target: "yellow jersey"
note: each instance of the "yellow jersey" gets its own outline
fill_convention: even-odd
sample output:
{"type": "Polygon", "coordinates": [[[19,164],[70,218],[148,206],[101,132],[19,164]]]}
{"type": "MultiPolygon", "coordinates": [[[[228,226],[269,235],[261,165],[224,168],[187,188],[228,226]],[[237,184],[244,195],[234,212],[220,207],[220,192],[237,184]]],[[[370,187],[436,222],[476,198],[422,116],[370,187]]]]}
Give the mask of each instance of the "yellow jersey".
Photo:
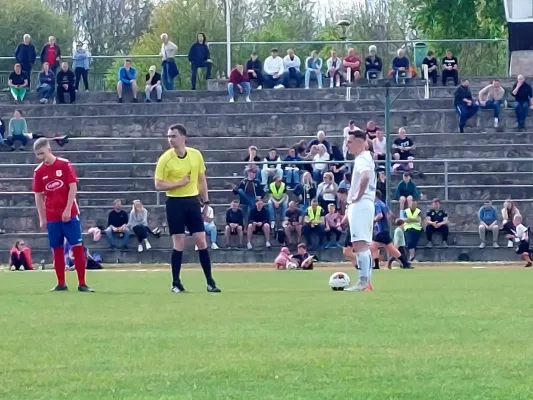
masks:
{"type": "Polygon", "coordinates": [[[186,185],[172,189],[166,192],[167,197],[187,197],[198,196],[199,192],[198,185],[198,180],[199,174],[204,173],[206,169],[202,155],[200,151],[194,148],[186,147],[186,155],[183,159],[178,157],[174,149],[170,149],[161,155],[157,163],[155,173],[155,179],[171,182],[177,182],[189,174],[190,176],[190,182],[186,185]]]}

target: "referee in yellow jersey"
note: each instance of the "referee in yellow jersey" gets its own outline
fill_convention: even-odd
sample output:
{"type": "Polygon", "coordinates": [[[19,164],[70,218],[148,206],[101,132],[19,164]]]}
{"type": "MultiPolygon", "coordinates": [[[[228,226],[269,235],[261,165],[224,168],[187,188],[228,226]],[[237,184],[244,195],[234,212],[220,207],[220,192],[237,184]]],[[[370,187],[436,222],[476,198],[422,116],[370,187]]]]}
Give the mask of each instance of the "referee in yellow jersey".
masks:
{"type": "Polygon", "coordinates": [[[200,263],[206,278],[208,292],[216,293],[220,292],[212,276],[210,257],[208,253],[200,201],[205,205],[209,205],[207,182],[205,174],[205,166],[202,154],[196,149],[185,146],[187,131],[183,125],[176,124],[169,127],[167,136],[170,147],[159,159],[155,171],[155,186],[157,190],[166,191],[166,211],[169,230],[173,241],[173,250],[171,259],[172,275],[172,285],[171,292],[180,293],[186,291],[180,280],[180,274],[185,238],[185,228],[192,234],[195,243],[198,248],[200,263]]]}

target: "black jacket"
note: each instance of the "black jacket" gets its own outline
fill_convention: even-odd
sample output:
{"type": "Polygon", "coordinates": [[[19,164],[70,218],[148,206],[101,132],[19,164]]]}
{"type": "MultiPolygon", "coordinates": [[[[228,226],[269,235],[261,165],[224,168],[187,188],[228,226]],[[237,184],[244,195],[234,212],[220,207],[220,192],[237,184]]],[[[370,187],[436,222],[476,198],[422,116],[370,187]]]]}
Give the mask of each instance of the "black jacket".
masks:
{"type": "Polygon", "coordinates": [[[467,99],[472,100],[472,94],[469,87],[465,87],[461,85],[457,89],[454,96],[454,106],[465,105],[467,104],[462,100],[467,99]]]}
{"type": "Polygon", "coordinates": [[[382,71],[383,67],[382,61],[380,57],[376,56],[375,56],[373,61],[369,55],[365,60],[365,64],[366,72],[371,71],[382,71]]]}
{"type": "Polygon", "coordinates": [[[17,47],[15,53],[15,58],[17,62],[21,64],[21,66],[30,66],[34,64],[36,60],[36,50],[33,44],[20,43],[17,47]]]}
{"type": "Polygon", "coordinates": [[[246,187],[251,184],[254,186],[254,190],[256,197],[262,197],[266,194],[265,193],[262,186],[259,182],[255,180],[251,181],[247,179],[243,179],[237,188],[236,187],[233,191],[234,194],[238,194],[238,190],[241,189],[247,194],[246,187]]]}
{"type": "Polygon", "coordinates": [[[67,84],[70,86],[74,86],[75,82],[75,77],[74,73],[70,70],[65,71],[61,70],[57,73],[57,76],[56,81],[58,86],[60,85],[67,84]]]}
{"type": "Polygon", "coordinates": [[[206,43],[202,43],[196,42],[191,47],[189,51],[188,58],[193,66],[199,66],[205,63],[210,57],[210,51],[206,43]]]}
{"type": "Polygon", "coordinates": [[[246,68],[245,66],[246,71],[252,70],[256,72],[257,76],[258,75],[262,73],[263,66],[261,60],[260,61],[258,57],[254,62],[252,59],[249,59],[246,63],[246,68]]]}
{"type": "MultiPolygon", "coordinates": [[[[518,91],[516,95],[514,95],[516,101],[521,102],[528,102],[532,97],[533,99],[533,91],[531,85],[530,85],[526,82],[524,82],[518,91]]],[[[516,90],[517,84],[518,83],[514,83],[512,91],[516,90]]]]}
{"type": "MultiPolygon", "coordinates": [[[[47,56],[48,48],[51,46],[48,44],[43,47],[43,48],[40,55],[41,63],[47,62],[47,56]]],[[[56,60],[58,57],[61,58],[61,52],[60,47],[56,44],[55,43],[56,55],[56,60]]],[[[56,66],[60,63],[56,62],[56,66]]],[[[50,65],[50,67],[55,67],[52,65],[50,65]]]]}

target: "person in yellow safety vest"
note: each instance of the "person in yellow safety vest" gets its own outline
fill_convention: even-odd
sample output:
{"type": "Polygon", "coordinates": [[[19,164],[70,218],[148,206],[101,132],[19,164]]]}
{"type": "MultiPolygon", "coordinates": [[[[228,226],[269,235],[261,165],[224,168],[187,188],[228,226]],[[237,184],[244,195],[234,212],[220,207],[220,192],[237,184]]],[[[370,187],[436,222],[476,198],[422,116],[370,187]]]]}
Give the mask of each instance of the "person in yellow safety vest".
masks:
{"type": "Polygon", "coordinates": [[[313,199],[310,206],[307,209],[304,219],[303,234],[306,240],[307,244],[309,250],[312,250],[312,240],[311,233],[316,232],[319,238],[319,245],[322,249],[324,244],[325,230],[325,214],[323,209],[318,204],[317,200],[313,199]]]}
{"type": "Polygon", "coordinates": [[[268,203],[268,208],[270,215],[271,229],[274,229],[276,225],[276,219],[275,214],[276,210],[280,210],[280,226],[285,217],[286,212],[288,207],[288,196],[285,183],[282,180],[280,176],[275,176],[273,182],[269,185],[270,197],[268,203]]]}
{"type": "Polygon", "coordinates": [[[417,206],[417,201],[413,200],[410,207],[405,210],[405,234],[406,238],[407,246],[409,250],[409,260],[412,261],[415,259],[415,251],[420,237],[423,230],[422,227],[422,223],[421,210],[417,206]]]}

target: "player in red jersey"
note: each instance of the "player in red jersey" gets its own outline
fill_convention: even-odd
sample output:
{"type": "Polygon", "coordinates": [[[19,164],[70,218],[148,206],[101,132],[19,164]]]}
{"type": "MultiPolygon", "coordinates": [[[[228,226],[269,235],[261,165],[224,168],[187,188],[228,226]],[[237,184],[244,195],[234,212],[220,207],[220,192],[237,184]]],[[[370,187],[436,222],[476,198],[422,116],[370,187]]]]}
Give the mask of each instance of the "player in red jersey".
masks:
{"type": "Polygon", "coordinates": [[[87,286],[85,280],[86,259],[82,241],[82,232],[78,206],[76,202],[77,186],[77,177],[73,168],[68,160],[53,156],[47,138],[40,138],[34,144],[34,151],[38,160],[44,161],[34,170],[33,187],[40,223],[41,230],[47,230],[50,247],[52,247],[55,272],[58,280],[57,285],[50,291],[63,291],[68,290],[65,279],[64,239],[71,245],[74,256],[74,263],[78,278],[78,292],[95,292],[87,286]]]}

